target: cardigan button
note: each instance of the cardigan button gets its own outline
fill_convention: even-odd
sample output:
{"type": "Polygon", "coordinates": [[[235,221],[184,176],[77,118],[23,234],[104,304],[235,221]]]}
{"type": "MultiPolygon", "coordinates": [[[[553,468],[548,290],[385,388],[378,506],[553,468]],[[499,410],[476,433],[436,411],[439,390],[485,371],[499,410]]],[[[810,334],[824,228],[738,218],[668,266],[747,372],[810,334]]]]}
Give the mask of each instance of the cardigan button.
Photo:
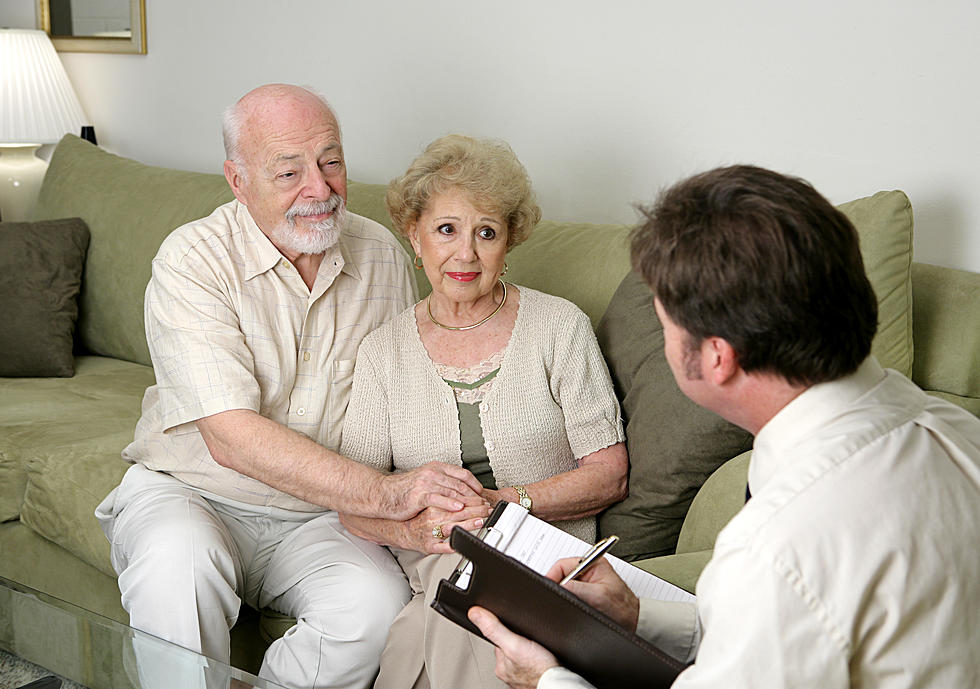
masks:
{"type": "Polygon", "coordinates": [[[486,449],[489,451],[493,451],[495,447],[493,441],[487,441],[486,444],[486,449]]]}

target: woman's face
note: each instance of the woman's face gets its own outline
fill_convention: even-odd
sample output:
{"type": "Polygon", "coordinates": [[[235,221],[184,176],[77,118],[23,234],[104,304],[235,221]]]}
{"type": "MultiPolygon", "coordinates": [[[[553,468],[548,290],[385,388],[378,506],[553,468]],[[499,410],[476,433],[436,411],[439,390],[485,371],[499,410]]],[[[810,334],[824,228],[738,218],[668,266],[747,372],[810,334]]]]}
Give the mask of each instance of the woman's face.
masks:
{"type": "Polygon", "coordinates": [[[421,259],[427,276],[435,293],[456,302],[472,302],[491,294],[503,269],[507,248],[507,228],[503,218],[494,213],[476,209],[465,193],[457,189],[451,189],[446,192],[432,196],[425,210],[414,224],[409,227],[409,238],[415,251],[421,259]]]}

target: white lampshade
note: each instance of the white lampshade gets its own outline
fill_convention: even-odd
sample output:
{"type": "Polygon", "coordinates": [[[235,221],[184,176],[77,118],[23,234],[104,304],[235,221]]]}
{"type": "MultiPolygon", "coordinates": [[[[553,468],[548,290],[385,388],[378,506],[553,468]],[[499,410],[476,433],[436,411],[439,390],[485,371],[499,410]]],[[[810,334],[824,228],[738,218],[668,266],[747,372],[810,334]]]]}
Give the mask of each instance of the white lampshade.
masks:
{"type": "Polygon", "coordinates": [[[82,125],[87,124],[85,115],[55,49],[46,33],[38,30],[2,29],[0,33],[0,143],[43,144],[58,142],[65,133],[79,134],[82,125]]]}
{"type": "Polygon", "coordinates": [[[78,134],[86,118],[61,62],[46,32],[35,30],[0,29],[0,219],[6,221],[26,219],[35,201],[47,167],[47,163],[36,157],[35,152],[42,144],[55,143],[66,133],[78,134]]]}

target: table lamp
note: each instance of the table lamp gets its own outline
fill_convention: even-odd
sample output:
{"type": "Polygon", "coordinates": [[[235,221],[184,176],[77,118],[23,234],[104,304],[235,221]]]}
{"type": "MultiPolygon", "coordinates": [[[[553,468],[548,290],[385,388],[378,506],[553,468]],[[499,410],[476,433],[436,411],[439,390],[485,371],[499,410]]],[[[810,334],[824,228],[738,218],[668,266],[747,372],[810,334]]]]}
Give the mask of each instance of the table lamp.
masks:
{"type": "Polygon", "coordinates": [[[86,118],[61,62],[47,34],[38,30],[0,29],[0,221],[25,220],[36,199],[48,164],[34,154],[41,145],[58,142],[66,132],[78,133],[86,118]]]}

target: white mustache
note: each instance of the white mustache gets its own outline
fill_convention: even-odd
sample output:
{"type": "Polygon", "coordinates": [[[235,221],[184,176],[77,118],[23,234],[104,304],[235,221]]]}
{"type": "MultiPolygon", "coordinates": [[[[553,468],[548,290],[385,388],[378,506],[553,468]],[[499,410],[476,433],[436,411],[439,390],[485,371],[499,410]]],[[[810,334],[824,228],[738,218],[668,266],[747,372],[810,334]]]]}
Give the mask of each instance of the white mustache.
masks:
{"type": "Polygon", "coordinates": [[[286,219],[291,222],[297,216],[310,216],[334,212],[342,202],[341,196],[333,194],[325,201],[313,201],[294,204],[286,213],[286,219]]]}

